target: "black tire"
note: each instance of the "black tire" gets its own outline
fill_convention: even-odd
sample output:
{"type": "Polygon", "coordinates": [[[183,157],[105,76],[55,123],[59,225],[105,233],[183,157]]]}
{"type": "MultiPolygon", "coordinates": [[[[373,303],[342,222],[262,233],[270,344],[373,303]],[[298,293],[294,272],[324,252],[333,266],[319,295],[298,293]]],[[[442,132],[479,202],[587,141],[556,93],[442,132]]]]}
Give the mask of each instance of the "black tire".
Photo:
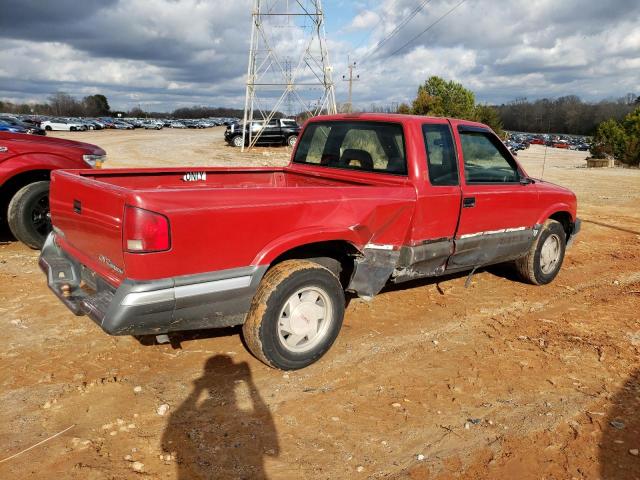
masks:
{"type": "Polygon", "coordinates": [[[243,144],[242,136],[236,136],[232,138],[231,142],[234,147],[238,147],[239,148],[243,146],[242,144],[243,144]]]}
{"type": "Polygon", "coordinates": [[[18,191],[10,201],[7,214],[9,227],[13,235],[20,241],[32,248],[37,249],[41,248],[47,236],[51,230],[51,225],[49,213],[49,181],[39,181],[27,185],[18,191]]]}
{"type": "Polygon", "coordinates": [[[52,131],[52,127],[48,125],[46,127],[45,125],[45,130],[48,131],[52,131]]]}
{"type": "Polygon", "coordinates": [[[326,268],[316,263],[306,260],[288,260],[277,265],[267,272],[256,293],[243,328],[243,336],[249,350],[260,360],[269,366],[284,370],[293,370],[306,367],[321,358],[332,346],[341,328],[344,316],[345,306],[344,292],[338,278],[326,268]],[[314,314],[304,308],[318,308],[325,313],[317,319],[314,334],[312,322],[307,318],[314,314]],[[297,315],[296,325],[302,329],[311,328],[306,334],[302,331],[295,333],[293,325],[294,315],[297,315]],[[294,298],[297,304],[296,311],[288,311],[294,298]],[[290,327],[292,333],[282,333],[290,327]],[[286,345],[291,340],[295,345],[286,345]],[[289,325],[283,325],[288,319],[289,325]]]}
{"type": "Polygon", "coordinates": [[[297,137],[296,135],[292,135],[287,138],[286,142],[288,146],[294,148],[297,142],[297,137]]]}
{"type": "Polygon", "coordinates": [[[521,278],[526,282],[537,285],[543,285],[548,284],[554,280],[558,273],[562,265],[566,248],[566,233],[561,223],[554,220],[547,220],[542,229],[530,248],[529,252],[523,257],[515,261],[516,268],[521,278]],[[552,243],[556,242],[557,256],[554,254],[555,261],[550,262],[545,262],[542,256],[542,250],[546,242],[552,243]]]}

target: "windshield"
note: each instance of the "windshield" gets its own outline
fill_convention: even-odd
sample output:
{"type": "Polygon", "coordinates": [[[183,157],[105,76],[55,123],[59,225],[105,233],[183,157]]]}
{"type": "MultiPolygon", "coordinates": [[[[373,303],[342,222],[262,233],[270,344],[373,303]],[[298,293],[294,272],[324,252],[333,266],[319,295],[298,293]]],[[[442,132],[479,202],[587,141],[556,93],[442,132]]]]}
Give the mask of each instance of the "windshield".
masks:
{"type": "Polygon", "coordinates": [[[332,121],[328,122],[314,122],[308,125],[299,141],[293,163],[310,164],[332,168],[337,168],[402,175],[407,175],[407,170],[404,135],[402,125],[393,123],[383,123],[368,121],[332,121]]]}

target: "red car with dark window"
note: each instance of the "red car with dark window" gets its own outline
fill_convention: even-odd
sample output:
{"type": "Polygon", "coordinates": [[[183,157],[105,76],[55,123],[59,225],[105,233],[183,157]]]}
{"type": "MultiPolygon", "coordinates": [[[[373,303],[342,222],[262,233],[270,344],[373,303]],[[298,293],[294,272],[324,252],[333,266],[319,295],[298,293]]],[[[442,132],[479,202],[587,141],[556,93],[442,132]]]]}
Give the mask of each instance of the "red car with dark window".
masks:
{"type": "Polygon", "coordinates": [[[53,172],[50,204],[54,229],[43,250],[39,264],[47,274],[49,286],[74,313],[88,315],[110,335],[158,335],[173,331],[241,325],[247,345],[256,356],[269,365],[283,369],[299,369],[319,359],[332,345],[342,325],[346,292],[371,299],[388,284],[476,269],[496,263],[512,262],[524,280],[541,286],[554,280],[562,264],[566,247],[579,231],[575,195],[567,189],[529,177],[500,140],[486,125],[453,119],[381,114],[319,116],[306,123],[287,168],[225,168],[76,171],[53,172]]]}
{"type": "Polygon", "coordinates": [[[40,248],[51,230],[51,224],[49,214],[49,183],[51,172],[58,169],[100,168],[106,157],[105,151],[96,145],[63,139],[15,133],[0,132],[0,227],[8,226],[15,237],[32,248],[40,248]]]}

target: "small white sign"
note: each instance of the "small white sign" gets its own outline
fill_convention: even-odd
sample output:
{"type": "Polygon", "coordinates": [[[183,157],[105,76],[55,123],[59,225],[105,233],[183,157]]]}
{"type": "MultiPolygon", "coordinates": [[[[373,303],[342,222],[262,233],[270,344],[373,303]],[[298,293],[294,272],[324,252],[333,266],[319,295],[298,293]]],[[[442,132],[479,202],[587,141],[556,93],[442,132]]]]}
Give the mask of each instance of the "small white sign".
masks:
{"type": "Polygon", "coordinates": [[[188,182],[206,181],[206,172],[187,172],[182,177],[183,181],[188,182]]]}

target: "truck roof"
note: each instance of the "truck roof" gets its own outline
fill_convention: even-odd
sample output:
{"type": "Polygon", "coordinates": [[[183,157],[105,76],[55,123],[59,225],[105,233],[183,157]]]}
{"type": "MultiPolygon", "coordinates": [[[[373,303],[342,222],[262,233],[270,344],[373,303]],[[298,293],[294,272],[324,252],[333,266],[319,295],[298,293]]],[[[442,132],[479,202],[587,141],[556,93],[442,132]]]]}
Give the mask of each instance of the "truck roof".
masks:
{"type": "Polygon", "coordinates": [[[482,123],[448,117],[434,117],[430,116],[414,115],[391,113],[343,113],[345,114],[327,115],[323,115],[311,118],[308,122],[333,121],[358,120],[365,121],[392,122],[399,122],[404,124],[417,123],[421,124],[426,119],[435,119],[440,120],[444,119],[456,124],[460,124],[485,128],[490,128],[482,123]]]}

